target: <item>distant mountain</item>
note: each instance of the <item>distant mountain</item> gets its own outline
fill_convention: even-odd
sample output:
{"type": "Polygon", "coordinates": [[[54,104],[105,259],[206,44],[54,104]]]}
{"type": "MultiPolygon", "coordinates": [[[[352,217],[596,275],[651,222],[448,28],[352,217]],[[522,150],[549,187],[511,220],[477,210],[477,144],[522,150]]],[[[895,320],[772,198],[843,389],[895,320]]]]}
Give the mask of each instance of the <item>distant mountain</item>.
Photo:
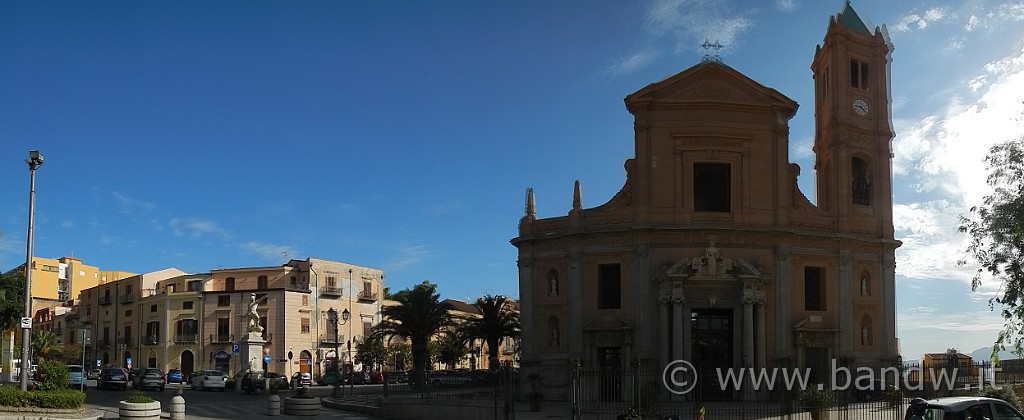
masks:
{"type": "MultiPolygon", "coordinates": [[[[970,353],[969,354],[974,361],[986,361],[990,359],[992,351],[992,347],[982,347],[970,353]]],[[[999,352],[999,360],[1004,360],[1019,359],[1022,357],[1019,357],[1012,352],[1008,350],[1004,350],[999,352]]]]}

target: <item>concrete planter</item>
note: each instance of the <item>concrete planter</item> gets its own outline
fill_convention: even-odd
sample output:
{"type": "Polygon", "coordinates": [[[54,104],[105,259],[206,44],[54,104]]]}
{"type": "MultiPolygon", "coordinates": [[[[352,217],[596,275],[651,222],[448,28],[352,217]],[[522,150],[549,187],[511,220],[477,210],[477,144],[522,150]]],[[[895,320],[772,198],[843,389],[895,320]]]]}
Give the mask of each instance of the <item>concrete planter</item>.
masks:
{"type": "Polygon", "coordinates": [[[316,397],[310,398],[304,398],[288,397],[284,399],[283,409],[285,414],[297,416],[319,416],[321,409],[321,399],[316,397]]]}
{"type": "Polygon", "coordinates": [[[146,403],[132,403],[124,401],[119,401],[119,418],[122,419],[147,420],[159,420],[161,412],[161,405],[159,401],[157,401],[146,403]]]}

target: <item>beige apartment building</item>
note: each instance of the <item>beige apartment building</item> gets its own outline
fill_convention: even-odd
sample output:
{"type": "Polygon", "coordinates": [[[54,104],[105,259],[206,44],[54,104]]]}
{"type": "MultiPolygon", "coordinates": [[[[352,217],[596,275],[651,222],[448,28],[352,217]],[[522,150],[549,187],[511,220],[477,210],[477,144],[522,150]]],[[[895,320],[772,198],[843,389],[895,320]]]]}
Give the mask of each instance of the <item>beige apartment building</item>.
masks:
{"type": "Polygon", "coordinates": [[[139,311],[137,329],[140,333],[139,356],[136,362],[137,367],[155,367],[165,372],[170,369],[180,369],[186,375],[201,369],[206,359],[205,345],[200,328],[203,311],[203,288],[212,276],[208,273],[182,275],[158,281],[153,289],[142,289],[138,307],[139,311]]]}
{"type": "Polygon", "coordinates": [[[617,194],[596,207],[583,208],[583,187],[577,182],[567,215],[538,219],[533,191],[527,191],[526,210],[512,243],[518,250],[523,337],[522,363],[524,372],[543,371],[552,385],[569,384],[567,365],[578,359],[584,368],[613,373],[629,370],[632,362],[659,372],[675,360],[690,361],[702,376],[723,368],[805,367],[826,375],[832,359],[864,367],[891,366],[899,359],[895,318],[895,250],[901,243],[894,238],[891,171],[892,137],[888,72],[891,48],[883,28],[868,28],[847,2],[842,12],[830,17],[824,39],[809,56],[814,85],[815,167],[804,176],[815,176],[815,204],[807,199],[797,182],[802,168],[789,160],[789,121],[797,111],[797,102],[712,58],[626,96],[625,107],[634,117],[634,156],[625,159],[625,183],[617,194]]]}
{"type": "Polygon", "coordinates": [[[303,260],[292,260],[281,266],[233,268],[212,270],[210,279],[203,290],[203,314],[201,328],[211,359],[209,367],[233,373],[242,368],[233,347],[244,335],[244,320],[240,315],[246,313],[251,295],[255,293],[266,342],[264,352],[271,361],[264,364],[264,370],[289,375],[298,371],[311,372],[318,377],[331,362],[350,363],[357,343],[380,321],[381,295],[383,291],[383,270],[316,258],[303,260]],[[328,322],[327,313],[332,308],[340,315],[337,334],[328,322]],[[341,321],[341,313],[347,309],[351,317],[347,322],[341,321]]]}

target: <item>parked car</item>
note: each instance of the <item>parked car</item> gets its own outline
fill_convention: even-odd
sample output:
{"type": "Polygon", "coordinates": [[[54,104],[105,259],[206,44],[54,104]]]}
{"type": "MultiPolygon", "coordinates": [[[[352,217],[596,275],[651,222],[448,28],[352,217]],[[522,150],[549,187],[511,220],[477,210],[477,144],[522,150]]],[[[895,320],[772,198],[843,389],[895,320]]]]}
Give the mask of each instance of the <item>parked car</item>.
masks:
{"type": "Polygon", "coordinates": [[[88,379],[91,380],[98,380],[101,374],[102,370],[97,368],[93,369],[91,369],[88,373],[88,379]]]}
{"type": "Polygon", "coordinates": [[[193,390],[198,390],[217,389],[221,391],[224,391],[226,383],[226,374],[222,372],[214,370],[206,370],[202,371],[198,371],[193,374],[191,380],[191,385],[193,390]]]}
{"type": "Polygon", "coordinates": [[[383,375],[381,371],[373,371],[375,372],[370,372],[370,384],[382,384],[384,380],[383,375]]]}
{"type": "Polygon", "coordinates": [[[472,383],[472,379],[467,373],[451,370],[438,370],[436,371],[431,371],[426,373],[426,383],[433,386],[451,386],[468,385],[472,383]]]}
{"type": "Polygon", "coordinates": [[[354,385],[370,384],[370,376],[369,372],[363,371],[354,371],[349,374],[349,382],[354,385]]]}
{"type": "Polygon", "coordinates": [[[280,380],[286,382],[290,381],[289,380],[288,376],[286,374],[277,372],[267,372],[263,375],[268,381],[271,380],[280,380]]]}
{"type": "Polygon", "coordinates": [[[320,385],[326,385],[345,384],[346,382],[341,378],[341,374],[335,370],[331,370],[333,371],[328,371],[321,375],[317,382],[320,385]]]}
{"type": "Polygon", "coordinates": [[[102,389],[114,388],[123,390],[127,390],[129,381],[128,378],[128,372],[122,368],[106,368],[101,373],[97,382],[97,388],[102,389]]]}
{"type": "Polygon", "coordinates": [[[403,370],[393,371],[383,372],[383,379],[388,383],[404,383],[408,382],[408,373],[403,370]]]}
{"type": "Polygon", "coordinates": [[[307,387],[313,385],[311,373],[305,372],[295,372],[292,376],[290,382],[290,388],[296,388],[305,386],[307,387]]]}
{"type": "Polygon", "coordinates": [[[235,380],[236,386],[240,387],[246,394],[262,393],[267,387],[267,380],[257,372],[246,371],[240,375],[242,376],[236,375],[235,380]]]}
{"type": "Polygon", "coordinates": [[[178,384],[183,383],[183,372],[179,369],[169,369],[166,375],[167,383],[176,383],[178,384]]]}
{"type": "Polygon", "coordinates": [[[166,379],[164,374],[160,369],[154,368],[147,368],[139,373],[136,377],[133,383],[133,387],[137,389],[157,389],[162,391],[165,389],[166,379]]]}
{"type": "Polygon", "coordinates": [[[75,388],[82,389],[86,388],[88,379],[84,367],[80,365],[68,365],[66,366],[68,373],[68,386],[75,388]]]}
{"type": "Polygon", "coordinates": [[[967,419],[976,418],[999,419],[1024,419],[1024,415],[1004,400],[984,397],[944,397],[935,399],[927,400],[915,398],[907,409],[904,419],[908,420],[916,414],[917,418],[928,419],[967,419]]]}

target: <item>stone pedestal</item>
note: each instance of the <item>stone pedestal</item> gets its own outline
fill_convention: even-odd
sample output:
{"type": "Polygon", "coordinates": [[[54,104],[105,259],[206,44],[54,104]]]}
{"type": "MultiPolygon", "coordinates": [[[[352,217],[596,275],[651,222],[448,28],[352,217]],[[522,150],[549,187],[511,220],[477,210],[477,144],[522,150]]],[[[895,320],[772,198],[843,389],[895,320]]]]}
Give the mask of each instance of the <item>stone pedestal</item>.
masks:
{"type": "Polygon", "coordinates": [[[267,342],[261,338],[261,334],[256,332],[248,332],[240,341],[240,352],[241,370],[249,370],[253,373],[263,373],[263,366],[264,346],[267,342]]]}

